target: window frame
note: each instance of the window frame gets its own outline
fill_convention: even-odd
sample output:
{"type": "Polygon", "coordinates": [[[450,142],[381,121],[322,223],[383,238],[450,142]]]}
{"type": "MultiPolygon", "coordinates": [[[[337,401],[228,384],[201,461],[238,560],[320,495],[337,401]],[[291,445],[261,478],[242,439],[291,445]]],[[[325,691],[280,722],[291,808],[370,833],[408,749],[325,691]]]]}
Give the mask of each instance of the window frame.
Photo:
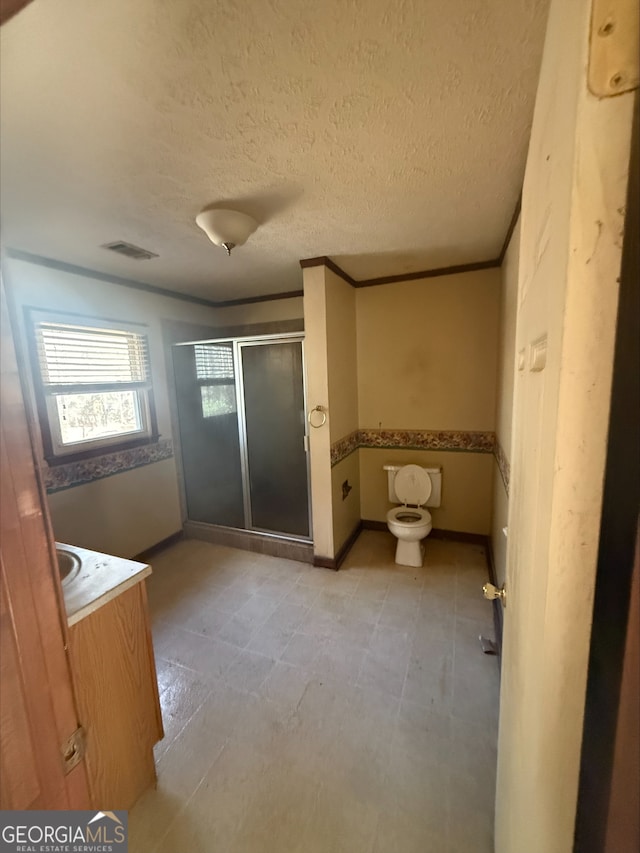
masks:
{"type": "Polygon", "coordinates": [[[44,459],[52,467],[91,459],[156,443],[161,436],[158,431],[151,366],[148,325],[71,312],[58,312],[32,307],[25,307],[26,326],[31,364],[31,375],[42,442],[44,459]],[[41,371],[37,340],[37,328],[40,323],[74,326],[81,328],[133,332],[143,337],[148,361],[148,381],[138,383],[88,384],[84,386],[73,386],[71,393],[103,393],[114,390],[134,390],[146,421],[146,428],[143,435],[138,430],[129,437],[123,433],[70,444],[67,451],[58,439],[60,431],[55,402],[56,395],[47,391],[41,371]]]}

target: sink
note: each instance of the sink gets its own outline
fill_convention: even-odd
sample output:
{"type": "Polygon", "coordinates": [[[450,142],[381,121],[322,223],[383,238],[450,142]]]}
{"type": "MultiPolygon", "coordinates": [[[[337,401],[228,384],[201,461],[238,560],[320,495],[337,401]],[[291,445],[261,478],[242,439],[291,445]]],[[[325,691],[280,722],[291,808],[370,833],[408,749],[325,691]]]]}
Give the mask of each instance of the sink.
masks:
{"type": "Polygon", "coordinates": [[[81,565],[81,560],[76,554],[64,548],[57,546],[56,551],[59,571],[62,584],[65,586],[72,582],[79,572],[81,565]]]}

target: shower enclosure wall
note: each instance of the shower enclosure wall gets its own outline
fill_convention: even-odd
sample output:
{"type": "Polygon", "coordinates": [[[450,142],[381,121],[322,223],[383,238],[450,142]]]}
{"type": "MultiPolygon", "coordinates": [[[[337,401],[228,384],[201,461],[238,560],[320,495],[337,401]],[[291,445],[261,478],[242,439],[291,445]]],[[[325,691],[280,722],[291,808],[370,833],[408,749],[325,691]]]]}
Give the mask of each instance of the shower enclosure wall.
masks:
{"type": "Polygon", "coordinates": [[[303,352],[303,338],[297,334],[233,340],[206,340],[174,345],[173,354],[184,487],[188,520],[309,541],[311,528],[310,518],[303,352]]]}

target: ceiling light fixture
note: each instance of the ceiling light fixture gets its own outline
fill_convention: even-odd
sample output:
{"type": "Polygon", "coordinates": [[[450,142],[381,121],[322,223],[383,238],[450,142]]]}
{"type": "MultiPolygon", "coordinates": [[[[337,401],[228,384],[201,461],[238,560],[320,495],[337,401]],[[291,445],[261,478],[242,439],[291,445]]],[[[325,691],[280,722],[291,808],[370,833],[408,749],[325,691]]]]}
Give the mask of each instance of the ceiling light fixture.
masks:
{"type": "Polygon", "coordinates": [[[226,249],[228,256],[233,248],[244,244],[250,235],[256,230],[258,223],[252,217],[238,211],[227,209],[215,208],[205,209],[196,216],[196,223],[207,235],[213,243],[226,249]]]}

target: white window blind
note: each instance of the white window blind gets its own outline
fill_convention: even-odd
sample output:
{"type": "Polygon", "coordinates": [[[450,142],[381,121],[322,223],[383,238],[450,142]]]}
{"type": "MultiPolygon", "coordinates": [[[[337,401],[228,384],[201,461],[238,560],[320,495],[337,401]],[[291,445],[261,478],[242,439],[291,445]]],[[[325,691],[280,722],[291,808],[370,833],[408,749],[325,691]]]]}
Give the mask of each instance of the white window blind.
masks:
{"type": "Polygon", "coordinates": [[[148,383],[150,377],[147,342],[145,335],[124,330],[82,327],[41,322],[36,325],[36,339],[39,364],[43,384],[51,393],[54,388],[84,386],[140,385],[148,383]]]}

